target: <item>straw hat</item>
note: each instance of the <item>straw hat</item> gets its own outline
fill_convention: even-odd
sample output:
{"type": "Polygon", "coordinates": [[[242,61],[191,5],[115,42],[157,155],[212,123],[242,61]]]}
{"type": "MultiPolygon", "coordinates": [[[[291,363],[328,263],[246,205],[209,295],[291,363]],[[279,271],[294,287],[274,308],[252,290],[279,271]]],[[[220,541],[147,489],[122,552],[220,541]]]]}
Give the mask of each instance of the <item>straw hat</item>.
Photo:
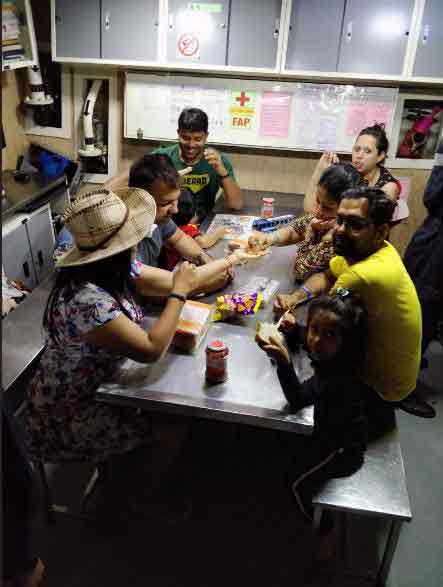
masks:
{"type": "Polygon", "coordinates": [[[70,250],[56,262],[58,267],[76,266],[95,262],[117,254],[134,246],[148,234],[155,219],[156,211],[155,201],[149,193],[139,188],[123,188],[112,191],[105,189],[100,189],[78,196],[74,203],[67,209],[63,216],[65,225],[72,235],[75,243],[74,248],[70,250]]]}

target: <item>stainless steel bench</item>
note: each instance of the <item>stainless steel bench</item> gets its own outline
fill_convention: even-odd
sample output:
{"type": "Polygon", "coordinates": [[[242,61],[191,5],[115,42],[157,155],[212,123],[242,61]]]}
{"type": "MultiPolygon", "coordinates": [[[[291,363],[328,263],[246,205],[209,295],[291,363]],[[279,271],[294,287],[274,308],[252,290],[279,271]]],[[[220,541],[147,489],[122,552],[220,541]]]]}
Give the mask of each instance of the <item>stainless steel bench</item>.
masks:
{"type": "Polygon", "coordinates": [[[314,512],[314,528],[318,530],[323,510],[328,510],[386,518],[391,522],[382,560],[377,573],[377,585],[385,585],[397,544],[403,522],[412,520],[412,516],[406,484],[406,478],[398,433],[396,426],[369,445],[365,457],[365,461],[361,469],[349,477],[328,480],[313,498],[314,512]]]}

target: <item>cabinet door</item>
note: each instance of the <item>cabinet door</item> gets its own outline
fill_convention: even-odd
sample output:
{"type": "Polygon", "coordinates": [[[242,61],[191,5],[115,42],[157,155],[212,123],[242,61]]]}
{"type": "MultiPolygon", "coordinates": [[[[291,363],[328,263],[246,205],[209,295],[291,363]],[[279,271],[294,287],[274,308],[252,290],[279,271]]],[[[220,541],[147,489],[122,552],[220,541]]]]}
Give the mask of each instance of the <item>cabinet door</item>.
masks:
{"type": "Polygon", "coordinates": [[[275,68],[281,13],[282,0],[268,0],[260,5],[260,9],[258,9],[256,0],[231,0],[229,24],[228,59],[227,64],[236,66],[275,68]]]}
{"type": "Polygon", "coordinates": [[[2,242],[2,261],[5,272],[8,278],[12,280],[18,280],[22,282],[31,289],[37,285],[37,281],[35,273],[25,224],[20,224],[12,231],[3,235],[2,242]]]}
{"type": "Polygon", "coordinates": [[[443,78],[443,0],[426,0],[424,12],[420,29],[420,33],[417,50],[413,74],[416,76],[427,76],[443,78]]]}
{"type": "Polygon", "coordinates": [[[56,57],[62,57],[87,58],[100,58],[100,0],[55,0],[56,49],[56,57]]]}
{"type": "Polygon", "coordinates": [[[186,0],[169,0],[168,24],[167,59],[172,62],[205,64],[210,65],[225,65],[227,56],[227,37],[229,14],[229,0],[219,0],[215,2],[190,2],[186,0]]]}
{"type": "Polygon", "coordinates": [[[153,61],[157,60],[157,51],[159,16],[159,0],[133,0],[129,3],[125,3],[120,0],[102,0],[102,38],[101,55],[103,59],[153,61]]]}
{"type": "Polygon", "coordinates": [[[329,72],[337,70],[338,55],[344,12],[344,0],[330,0],[326,2],[322,0],[293,0],[290,23],[285,69],[310,70],[329,72]]]}
{"type": "Polygon", "coordinates": [[[26,227],[31,248],[31,252],[38,282],[41,282],[48,274],[52,272],[54,267],[53,254],[55,239],[49,207],[45,207],[29,218],[26,227]]]}
{"type": "Polygon", "coordinates": [[[402,71],[407,42],[410,28],[414,0],[347,0],[341,43],[338,71],[343,72],[396,75],[400,75],[402,71]]]}

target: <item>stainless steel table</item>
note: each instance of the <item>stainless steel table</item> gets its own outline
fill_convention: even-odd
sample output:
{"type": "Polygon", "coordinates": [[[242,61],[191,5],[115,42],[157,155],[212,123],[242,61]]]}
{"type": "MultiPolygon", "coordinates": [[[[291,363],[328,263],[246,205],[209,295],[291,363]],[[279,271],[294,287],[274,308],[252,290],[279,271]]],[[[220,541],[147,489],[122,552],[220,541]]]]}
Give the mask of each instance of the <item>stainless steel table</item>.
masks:
{"type": "Polygon", "coordinates": [[[42,325],[42,320],[48,297],[56,277],[52,275],[36,288],[12,312],[2,319],[2,385],[3,391],[7,391],[27,368],[33,363],[44,349],[44,339],[42,325]]]}
{"type": "MultiPolygon", "coordinates": [[[[204,373],[205,365],[205,341],[194,355],[182,355],[171,349],[160,362],[150,366],[138,365],[132,361],[126,362],[126,372],[121,381],[102,385],[97,392],[98,400],[150,410],[161,410],[171,413],[235,422],[305,434],[310,434],[312,430],[312,407],[290,415],[274,368],[264,352],[260,350],[254,341],[255,324],[258,320],[265,321],[272,320],[272,303],[253,317],[242,318],[234,323],[214,323],[210,328],[207,340],[221,338],[229,347],[229,377],[227,383],[210,386],[205,383],[204,373]]],[[[237,290],[255,275],[267,276],[280,281],[280,292],[292,291],[294,287],[291,276],[291,269],[294,247],[272,248],[268,256],[252,261],[248,265],[236,268],[236,279],[223,292],[204,297],[202,301],[212,303],[219,294],[237,290]]],[[[221,241],[210,252],[216,257],[223,256],[227,241],[221,241]]],[[[300,360],[306,374],[306,357],[300,360]]]]}
{"type": "Polygon", "coordinates": [[[201,345],[195,355],[186,355],[170,350],[160,362],[147,366],[141,365],[129,360],[125,364],[120,381],[103,384],[97,392],[98,400],[149,410],[161,410],[170,413],[234,422],[310,435],[312,428],[312,407],[308,407],[294,414],[290,414],[274,368],[265,354],[255,343],[253,329],[246,327],[215,322],[210,328],[207,339],[222,338],[230,349],[228,380],[222,384],[210,385],[205,382],[205,344],[201,345]]]}

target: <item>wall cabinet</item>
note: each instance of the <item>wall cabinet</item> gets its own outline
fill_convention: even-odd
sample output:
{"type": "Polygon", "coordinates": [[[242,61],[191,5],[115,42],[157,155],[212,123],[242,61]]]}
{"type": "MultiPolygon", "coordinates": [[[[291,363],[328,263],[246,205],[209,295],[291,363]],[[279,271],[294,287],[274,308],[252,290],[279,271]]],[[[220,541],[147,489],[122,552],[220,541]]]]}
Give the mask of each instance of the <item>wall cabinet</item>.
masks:
{"type": "Polygon", "coordinates": [[[56,54],[58,58],[77,58],[96,59],[100,58],[100,0],[76,0],[76,3],[71,0],[56,0],[55,5],[55,23],[56,45],[56,54]]]}
{"type": "Polygon", "coordinates": [[[101,0],[101,28],[102,36],[101,57],[104,59],[153,61],[157,60],[158,29],[159,25],[159,0],[133,0],[129,3],[118,0],[101,0]]]}
{"type": "Polygon", "coordinates": [[[286,69],[321,71],[325,72],[336,71],[338,62],[341,30],[344,14],[345,0],[330,0],[326,2],[322,0],[293,0],[289,26],[286,59],[286,69]]]}
{"type": "Polygon", "coordinates": [[[2,226],[2,262],[7,276],[13,280],[19,280],[32,289],[45,279],[53,270],[54,264],[52,258],[55,240],[49,204],[48,204],[28,214],[17,214],[7,220],[2,226]]]}
{"type": "Polygon", "coordinates": [[[435,78],[443,78],[443,0],[426,0],[425,6],[420,28],[415,64],[413,72],[416,77],[429,76],[435,78]]]}
{"type": "Polygon", "coordinates": [[[167,59],[170,62],[190,63],[196,62],[208,65],[224,65],[226,61],[227,42],[229,19],[229,0],[219,0],[215,3],[190,3],[186,0],[169,0],[168,5],[167,59]]]}
{"type": "Polygon", "coordinates": [[[92,60],[97,59],[155,61],[157,57],[159,0],[131,0],[130,4],[115,0],[53,0],[55,27],[55,54],[58,59],[65,58],[92,60]]]}
{"type": "Polygon", "coordinates": [[[241,67],[266,68],[272,69],[276,67],[277,53],[282,6],[282,0],[268,0],[258,6],[256,0],[216,0],[218,2],[190,3],[186,0],[168,0],[168,9],[167,62],[184,63],[195,63],[220,66],[229,65],[241,67]]]}
{"type": "Polygon", "coordinates": [[[403,67],[410,30],[414,0],[374,0],[370,3],[365,0],[331,0],[327,2],[320,0],[293,0],[290,17],[286,58],[286,69],[361,74],[401,75],[403,67]]]}
{"type": "Polygon", "coordinates": [[[401,75],[410,31],[414,0],[373,0],[369,2],[365,0],[348,0],[346,4],[340,48],[338,72],[361,73],[387,75],[401,75]]]}
{"type": "Polygon", "coordinates": [[[282,0],[268,0],[262,3],[258,9],[256,0],[231,0],[229,27],[229,37],[227,59],[227,64],[232,66],[275,68],[277,60],[277,52],[279,43],[281,20],[282,0]]]}
{"type": "Polygon", "coordinates": [[[116,0],[51,0],[53,17],[53,58],[57,61],[93,63],[108,63],[172,69],[232,72],[232,68],[239,72],[258,71],[310,77],[347,78],[409,80],[415,77],[429,77],[434,82],[443,82],[443,67],[440,62],[443,51],[443,0],[310,0],[209,0],[205,2],[190,2],[186,0],[132,0],[126,3],[116,0]]]}

